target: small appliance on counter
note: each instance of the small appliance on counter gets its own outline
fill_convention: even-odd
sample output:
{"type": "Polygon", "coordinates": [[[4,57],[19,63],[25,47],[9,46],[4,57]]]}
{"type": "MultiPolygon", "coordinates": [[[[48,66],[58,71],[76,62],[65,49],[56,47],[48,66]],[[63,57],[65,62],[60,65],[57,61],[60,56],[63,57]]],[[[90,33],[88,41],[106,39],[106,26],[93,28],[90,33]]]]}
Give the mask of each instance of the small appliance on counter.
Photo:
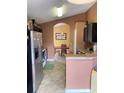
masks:
{"type": "Polygon", "coordinates": [[[96,52],[97,52],[97,46],[96,42],[93,46],[93,51],[96,52]]]}

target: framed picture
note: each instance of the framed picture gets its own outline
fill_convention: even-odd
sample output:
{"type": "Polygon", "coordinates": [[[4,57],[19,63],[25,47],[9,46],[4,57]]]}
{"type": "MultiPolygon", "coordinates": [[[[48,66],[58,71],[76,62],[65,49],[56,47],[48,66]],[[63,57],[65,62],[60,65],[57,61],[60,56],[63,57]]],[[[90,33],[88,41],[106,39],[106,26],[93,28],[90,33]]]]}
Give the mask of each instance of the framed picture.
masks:
{"type": "Polygon", "coordinates": [[[56,33],[56,40],[66,40],[67,36],[67,33],[56,33]]]}

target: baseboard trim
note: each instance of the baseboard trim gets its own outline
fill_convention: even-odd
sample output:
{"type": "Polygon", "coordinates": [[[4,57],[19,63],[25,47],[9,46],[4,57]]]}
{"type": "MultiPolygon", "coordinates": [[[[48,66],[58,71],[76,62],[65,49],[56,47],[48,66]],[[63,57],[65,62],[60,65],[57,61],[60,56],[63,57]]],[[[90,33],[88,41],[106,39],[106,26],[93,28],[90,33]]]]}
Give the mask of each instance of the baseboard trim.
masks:
{"type": "Polygon", "coordinates": [[[54,59],[47,59],[47,61],[54,61],[54,59]]]}
{"type": "Polygon", "coordinates": [[[90,89],[67,89],[66,88],[65,93],[90,93],[90,89]]]}

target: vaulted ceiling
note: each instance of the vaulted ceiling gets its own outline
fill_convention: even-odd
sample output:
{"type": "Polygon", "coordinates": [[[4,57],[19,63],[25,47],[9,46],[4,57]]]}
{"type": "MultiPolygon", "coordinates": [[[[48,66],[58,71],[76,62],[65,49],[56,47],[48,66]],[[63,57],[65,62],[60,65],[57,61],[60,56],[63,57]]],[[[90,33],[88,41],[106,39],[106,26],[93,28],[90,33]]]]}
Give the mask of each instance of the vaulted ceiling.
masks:
{"type": "Polygon", "coordinates": [[[28,18],[34,19],[37,21],[35,22],[42,23],[54,20],[63,18],[71,16],[82,13],[86,12],[93,4],[95,4],[96,1],[93,2],[88,4],[78,5],[72,4],[70,3],[66,0],[27,0],[27,14],[28,18]],[[57,11],[56,10],[55,11],[56,7],[61,7],[62,5],[64,12],[63,10],[64,15],[61,17],[57,17],[56,14],[57,11]]]}

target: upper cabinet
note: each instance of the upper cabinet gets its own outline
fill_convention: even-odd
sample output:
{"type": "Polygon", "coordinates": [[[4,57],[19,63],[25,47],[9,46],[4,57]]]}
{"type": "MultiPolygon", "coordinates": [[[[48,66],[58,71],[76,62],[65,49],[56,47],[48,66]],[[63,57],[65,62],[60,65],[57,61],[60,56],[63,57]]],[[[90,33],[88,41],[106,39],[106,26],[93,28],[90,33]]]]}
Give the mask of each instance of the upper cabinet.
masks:
{"type": "Polygon", "coordinates": [[[32,30],[33,31],[42,32],[42,30],[38,24],[36,23],[34,19],[29,19],[27,23],[27,28],[30,32],[32,30]]]}
{"type": "Polygon", "coordinates": [[[97,23],[92,23],[88,24],[86,28],[84,30],[84,41],[87,42],[92,42],[96,43],[97,41],[97,23]]]}
{"type": "Polygon", "coordinates": [[[91,42],[97,42],[97,23],[92,23],[88,24],[88,41],[91,42]]]}

